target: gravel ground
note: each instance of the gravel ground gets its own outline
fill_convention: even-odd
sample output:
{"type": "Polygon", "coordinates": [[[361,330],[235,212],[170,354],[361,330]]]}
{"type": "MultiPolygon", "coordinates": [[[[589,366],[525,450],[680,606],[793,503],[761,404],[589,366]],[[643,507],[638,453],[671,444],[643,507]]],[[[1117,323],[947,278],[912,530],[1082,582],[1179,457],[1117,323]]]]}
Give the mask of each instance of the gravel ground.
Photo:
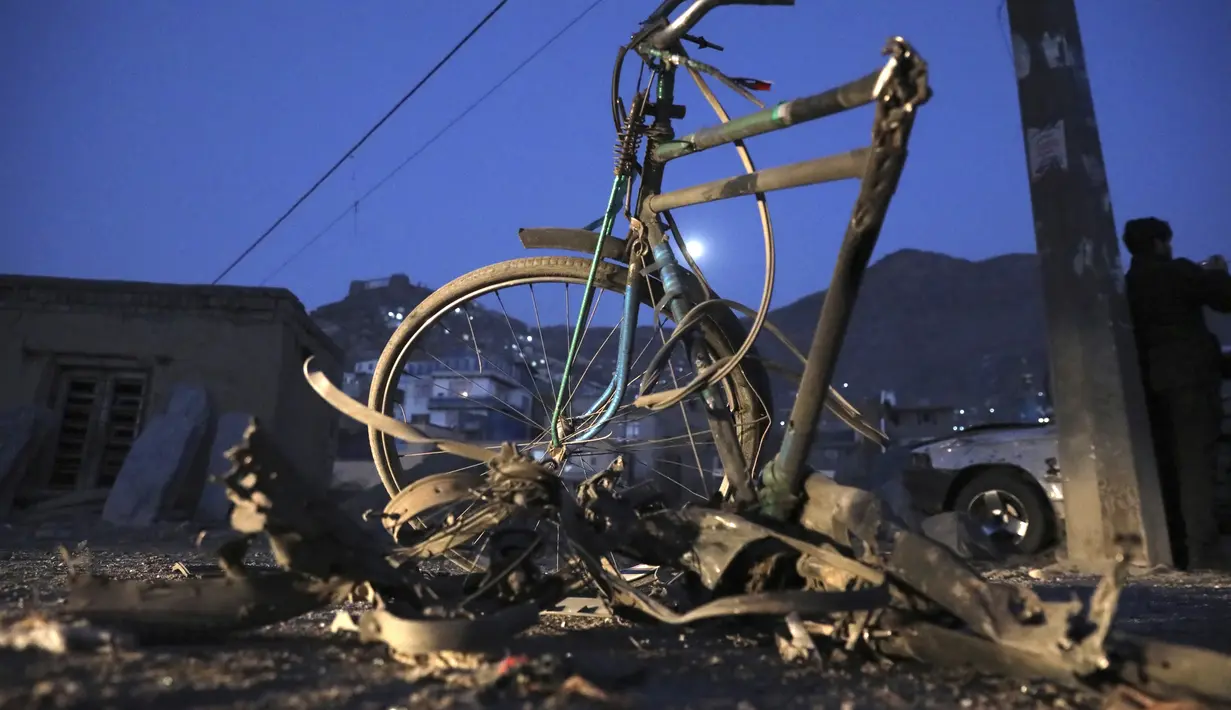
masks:
{"type": "MultiPolygon", "coordinates": [[[[0,708],[303,708],[324,706],[353,708],[582,707],[602,704],[587,698],[587,684],[543,683],[536,696],[522,697],[517,688],[491,683],[499,658],[473,669],[474,658],[453,657],[463,668],[449,672],[433,667],[398,662],[380,645],[362,644],[349,634],[329,630],[335,611],[328,609],[222,643],[66,655],[0,650],[0,708]]],[[[1030,683],[903,663],[888,666],[862,661],[822,666],[785,664],[778,656],[771,634],[728,625],[682,631],[571,617],[545,617],[539,626],[508,643],[508,653],[556,663],[563,677],[575,673],[603,689],[610,703],[632,707],[681,708],[986,708],[1099,707],[1099,699],[1030,683]]],[[[209,561],[193,548],[193,530],[168,526],[134,535],[68,525],[45,525],[39,528],[0,527],[0,615],[12,618],[62,599],[65,568],[56,549],[62,544],[87,561],[94,571],[119,578],[172,578],[172,564],[209,561]]],[[[1125,592],[1121,607],[1121,629],[1231,652],[1231,623],[1224,612],[1231,597],[1231,579],[1154,573],[1137,579],[1125,592]]],[[[1017,568],[991,574],[996,578],[1037,586],[1046,597],[1088,591],[1094,579],[1017,568]]]]}

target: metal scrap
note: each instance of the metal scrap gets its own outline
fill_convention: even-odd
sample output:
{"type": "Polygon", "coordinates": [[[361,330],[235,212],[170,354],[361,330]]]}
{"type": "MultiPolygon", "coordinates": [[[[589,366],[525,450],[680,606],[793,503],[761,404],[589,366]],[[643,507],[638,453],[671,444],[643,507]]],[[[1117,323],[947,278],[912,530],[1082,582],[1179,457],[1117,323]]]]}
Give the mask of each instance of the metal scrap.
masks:
{"type": "Polygon", "coordinates": [[[805,628],[802,620],[796,612],[791,612],[785,616],[787,631],[787,636],[775,635],[775,640],[780,655],[787,663],[802,661],[820,662],[820,653],[807,629],[805,628]]]}
{"type": "MultiPolygon", "coordinates": [[[[411,567],[392,562],[393,541],[374,537],[358,521],[345,515],[330,497],[327,490],[300,476],[276,448],[265,431],[253,420],[238,445],[227,453],[235,468],[222,479],[233,505],[229,523],[238,532],[249,536],[264,535],[268,540],[276,560],[281,567],[322,580],[341,579],[356,585],[367,582],[378,592],[406,592],[422,584],[423,578],[411,567]]],[[[418,602],[418,595],[403,593],[408,603],[418,602]]]]}
{"type": "Polygon", "coordinates": [[[437,619],[417,619],[400,617],[385,609],[378,609],[366,612],[359,619],[360,640],[382,642],[399,655],[414,655],[446,650],[471,653],[496,650],[510,638],[536,623],[539,609],[535,605],[523,604],[473,618],[437,619]]]}
{"type": "Polygon", "coordinates": [[[219,546],[217,567],[177,564],[173,568],[180,578],[156,581],[118,580],[81,572],[74,563],[70,569],[64,614],[110,630],[122,631],[142,643],[197,642],[272,624],[369,593],[380,607],[362,616],[358,625],[360,633],[406,652],[476,646],[476,641],[506,638],[537,619],[537,605],[498,609],[489,618],[440,601],[441,593],[457,580],[441,579],[433,588],[414,566],[397,557],[395,540],[372,538],[357,521],[344,516],[327,494],[300,477],[275,448],[255,419],[237,446],[228,453],[235,466],[222,480],[234,505],[230,524],[241,536],[219,546]],[[260,535],[266,539],[281,570],[253,569],[243,563],[250,543],[260,535]]]}
{"type": "MultiPolygon", "coordinates": [[[[809,476],[794,503],[794,516],[765,522],[752,515],[708,508],[662,509],[620,492],[618,466],[598,474],[571,496],[557,477],[508,444],[498,455],[484,454],[489,469],[484,475],[444,474],[423,481],[387,512],[395,538],[411,528],[412,557],[424,559],[454,551],[460,538],[470,540],[500,527],[519,529],[519,518],[555,524],[574,563],[568,570],[536,579],[537,590],[522,587],[520,601],[535,598],[541,610],[553,610],[577,584],[578,569],[606,607],[624,617],[669,624],[688,624],[719,617],[796,615],[804,626],[844,651],[859,645],[884,656],[975,666],[994,673],[1046,678],[1068,686],[1105,691],[1124,684],[1168,696],[1231,699],[1231,660],[1223,656],[1139,640],[1127,642],[1109,632],[1132,547],[1131,540],[1087,606],[1077,599],[1046,603],[1028,588],[991,583],[947,547],[907,528],[875,494],[841,485],[822,475],[809,476]],[[691,591],[689,608],[673,608],[627,582],[606,559],[611,554],[681,572],[691,591]],[[449,516],[440,526],[412,525],[426,508],[464,501],[470,512],[449,516]],[[1191,653],[1179,662],[1175,653],[1191,653]]],[[[417,440],[401,423],[364,408],[316,376],[311,384],[345,414],[363,409],[362,421],[398,439],[417,440]]]]}
{"type": "Polygon", "coordinates": [[[69,592],[63,611],[101,626],[126,631],[143,643],[161,643],[203,640],[239,631],[258,628],[294,618],[342,600],[341,587],[291,572],[274,571],[248,574],[241,578],[227,576],[160,581],[114,580],[97,576],[80,576],[69,579],[69,592]]]}
{"type": "MultiPolygon", "coordinates": [[[[605,471],[572,494],[550,470],[508,444],[499,452],[484,451],[486,472],[462,471],[431,476],[406,487],[383,511],[384,538],[342,512],[326,492],[301,479],[255,421],[229,455],[235,468],[222,479],[234,506],[230,521],[239,537],[220,545],[217,568],[176,565],[180,577],[157,582],[110,580],[73,571],[65,612],[101,629],[123,632],[142,642],[199,639],[267,625],[361,596],[376,606],[355,617],[335,618],[334,630],[357,630],[361,640],[385,644],[394,657],[411,663],[440,652],[495,652],[545,613],[601,610],[636,621],[682,626],[719,618],[786,618],[790,637],[778,639],[785,656],[817,659],[861,648],[884,658],[908,658],[1046,680],[1076,688],[1108,692],[1123,686],[1159,699],[1231,700],[1231,663],[1226,656],[1111,633],[1111,627],[1134,541],[1123,541],[1123,552],[1089,601],[1043,602],[1031,589],[989,582],[948,548],[902,526],[876,496],[815,475],[805,481],[794,518],[783,521],[705,507],[673,509],[619,486],[620,467],[605,471]],[[534,561],[548,531],[558,536],[566,563],[549,573],[534,561]],[[258,538],[267,541],[281,570],[246,567],[246,549],[258,538]],[[421,569],[428,561],[469,559],[479,549],[484,554],[451,574],[421,569]],[[675,580],[664,598],[657,571],[673,571],[675,580]],[[640,566],[622,572],[617,557],[640,566]]],[[[556,688],[568,675],[551,675],[556,688]]]]}
{"type": "Polygon", "coordinates": [[[127,647],[133,643],[131,638],[111,630],[98,628],[82,620],[66,621],[49,618],[41,614],[34,614],[0,628],[0,648],[9,648],[15,650],[37,649],[56,654],[72,652],[91,652],[110,651],[127,647]]]}

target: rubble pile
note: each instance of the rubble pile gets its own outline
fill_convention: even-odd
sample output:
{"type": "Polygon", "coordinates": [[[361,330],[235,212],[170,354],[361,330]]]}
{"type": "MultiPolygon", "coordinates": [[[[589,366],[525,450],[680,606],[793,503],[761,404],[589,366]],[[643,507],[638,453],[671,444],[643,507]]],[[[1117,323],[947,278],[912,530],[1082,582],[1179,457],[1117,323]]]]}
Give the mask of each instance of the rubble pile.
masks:
{"type": "Polygon", "coordinates": [[[808,479],[787,523],[719,506],[671,508],[637,488],[621,488],[619,465],[596,475],[571,493],[557,475],[508,444],[498,453],[455,442],[426,440],[414,428],[359,405],[317,373],[307,375],[312,386],[339,411],[393,436],[485,462],[487,470],[436,474],[409,484],[378,514],[385,534],[337,505],[327,491],[298,476],[257,421],[251,420],[238,444],[227,453],[233,468],[219,481],[231,503],[229,522],[236,535],[219,547],[217,566],[159,582],[114,580],[72,571],[63,616],[75,621],[56,621],[23,644],[59,650],[105,645],[121,638],[139,644],[209,639],[286,620],[343,601],[368,600],[371,609],[335,619],[334,630],[387,646],[393,656],[448,685],[471,683],[475,692],[564,693],[613,704],[619,698],[572,669],[540,659],[502,656],[507,640],[537,623],[540,615],[593,599],[609,613],[638,623],[683,626],[716,619],[774,626],[783,659],[816,664],[860,653],[881,660],[909,659],[1049,682],[1130,702],[1231,703],[1231,657],[1112,632],[1117,604],[1135,542],[1122,540],[1123,552],[1088,601],[1045,602],[1027,587],[987,581],[953,550],[904,524],[877,496],[816,474],[808,479]],[[280,568],[260,570],[245,566],[245,554],[257,537],[266,539],[280,568]],[[563,562],[551,570],[541,562],[549,535],[563,562]],[[649,565],[633,575],[618,571],[634,564],[649,565]],[[81,622],[106,632],[86,634],[81,622]],[[646,574],[653,566],[673,574],[646,574]]]}

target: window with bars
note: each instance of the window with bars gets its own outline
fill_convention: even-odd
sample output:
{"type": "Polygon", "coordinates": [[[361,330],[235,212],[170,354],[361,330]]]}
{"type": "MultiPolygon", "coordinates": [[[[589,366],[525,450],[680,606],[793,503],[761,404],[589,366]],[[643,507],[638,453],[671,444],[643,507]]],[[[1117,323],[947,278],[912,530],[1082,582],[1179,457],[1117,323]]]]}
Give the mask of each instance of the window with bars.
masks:
{"type": "Polygon", "coordinates": [[[124,460],[140,430],[147,403],[148,377],[144,372],[116,370],[72,368],[61,371],[58,376],[54,402],[60,421],[50,478],[47,487],[52,490],[71,490],[110,486],[117,477],[124,460]]]}

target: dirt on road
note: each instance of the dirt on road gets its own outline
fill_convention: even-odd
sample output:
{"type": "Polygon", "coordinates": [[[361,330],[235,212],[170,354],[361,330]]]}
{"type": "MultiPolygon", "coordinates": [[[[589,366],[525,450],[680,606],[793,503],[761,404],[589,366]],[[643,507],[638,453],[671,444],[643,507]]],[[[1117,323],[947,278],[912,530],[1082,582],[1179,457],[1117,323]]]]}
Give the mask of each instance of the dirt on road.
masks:
{"type": "MultiPolygon", "coordinates": [[[[635,625],[619,620],[545,616],[537,627],[507,642],[506,654],[485,659],[441,656],[410,664],[393,658],[383,645],[361,643],[353,633],[331,630],[335,608],[220,642],[55,655],[40,651],[0,650],[0,708],[233,708],[237,709],[335,707],[381,709],[406,708],[635,707],[672,708],[1029,708],[1100,707],[1100,698],[1056,689],[1050,685],[906,663],[889,664],[855,656],[841,662],[787,664],[779,656],[771,627],[756,629],[745,623],[722,622],[685,629],[635,625]]],[[[0,615],[9,622],[42,607],[53,611],[63,597],[67,569],[58,549],[61,544],[93,571],[117,578],[172,579],[174,563],[201,564],[211,560],[193,545],[194,530],[171,526],[131,534],[67,525],[26,528],[0,526],[0,615]]],[[[1231,579],[1162,574],[1139,578],[1124,591],[1119,629],[1231,652],[1231,624],[1225,611],[1231,598],[1231,579]]],[[[994,576],[1036,586],[1045,597],[1089,592],[1093,579],[1067,576],[1040,580],[1023,570],[1007,570],[994,576]]],[[[273,565],[266,553],[255,553],[256,564],[273,565]]]]}

